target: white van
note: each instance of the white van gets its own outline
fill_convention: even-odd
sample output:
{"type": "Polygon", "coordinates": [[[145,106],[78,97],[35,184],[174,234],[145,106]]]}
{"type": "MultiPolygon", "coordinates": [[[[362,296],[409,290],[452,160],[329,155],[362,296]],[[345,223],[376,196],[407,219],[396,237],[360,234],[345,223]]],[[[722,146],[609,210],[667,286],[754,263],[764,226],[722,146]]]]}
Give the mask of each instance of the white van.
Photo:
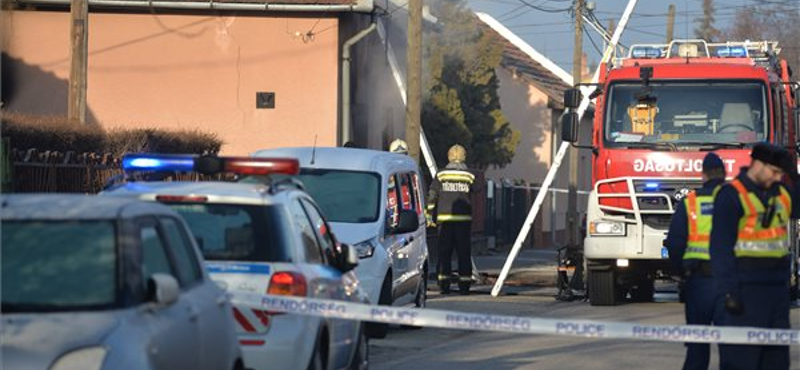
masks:
{"type": "MultiPolygon", "coordinates": [[[[285,148],[257,151],[254,157],[289,157],[299,159],[301,168],[299,178],[320,207],[340,241],[355,246],[359,253],[360,260],[355,272],[371,302],[384,305],[424,307],[427,299],[428,251],[426,239],[426,219],[424,213],[425,207],[421,176],[417,165],[410,156],[387,152],[352,148],[309,147],[305,148],[285,148]]],[[[371,325],[370,335],[378,338],[386,336],[387,325],[371,325]]]]}

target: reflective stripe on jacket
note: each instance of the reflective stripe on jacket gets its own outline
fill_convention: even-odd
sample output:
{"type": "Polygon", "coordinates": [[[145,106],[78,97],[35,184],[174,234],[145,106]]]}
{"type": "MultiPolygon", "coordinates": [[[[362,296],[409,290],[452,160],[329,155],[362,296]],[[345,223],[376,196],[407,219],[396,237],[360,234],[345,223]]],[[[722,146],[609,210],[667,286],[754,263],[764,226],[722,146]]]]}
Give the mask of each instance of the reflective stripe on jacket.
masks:
{"type": "Polygon", "coordinates": [[[748,192],[740,180],[736,179],[730,183],[737,191],[745,215],[740,219],[736,243],[734,247],[734,256],[739,257],[762,258],[781,258],[789,255],[789,242],[787,234],[787,228],[791,211],[791,198],[787,190],[780,186],[780,194],[769,198],[766,209],[755,193],[748,192]],[[773,213],[765,226],[763,222],[765,217],[770,217],[769,213],[773,213]],[[774,212],[767,212],[769,208],[773,208],[774,212]]]}

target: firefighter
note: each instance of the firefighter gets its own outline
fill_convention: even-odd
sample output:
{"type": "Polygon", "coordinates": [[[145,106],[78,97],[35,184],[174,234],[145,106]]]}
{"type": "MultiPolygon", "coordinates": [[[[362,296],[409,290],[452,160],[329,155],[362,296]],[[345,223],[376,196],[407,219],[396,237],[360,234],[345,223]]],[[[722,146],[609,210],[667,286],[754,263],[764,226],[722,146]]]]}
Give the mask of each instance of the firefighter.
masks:
{"type": "Polygon", "coordinates": [[[390,142],[389,151],[393,153],[404,154],[408,154],[408,145],[404,140],[400,139],[395,139],[391,144],[390,142]]]}
{"type": "Polygon", "coordinates": [[[438,281],[441,294],[449,294],[450,290],[451,258],[454,249],[457,255],[459,278],[458,282],[459,292],[464,295],[469,294],[472,275],[471,250],[471,233],[472,211],[470,196],[473,190],[474,175],[467,170],[466,162],[466,150],[460,145],[454,145],[448,149],[448,164],[445,169],[437,173],[429,192],[429,210],[433,216],[434,222],[439,225],[438,248],[438,281]]]}
{"type": "MultiPolygon", "coordinates": [[[[676,271],[680,271],[684,281],[683,290],[686,322],[690,325],[708,325],[719,322],[721,313],[720,304],[720,296],[712,293],[714,290],[709,251],[709,237],[711,232],[714,198],[725,181],[725,169],[722,160],[714,153],[708,153],[702,162],[702,187],[691,192],[677,204],[670,226],[666,242],[670,258],[676,271]]],[[[706,343],[686,343],[687,350],[683,370],[708,370],[710,354],[710,345],[706,343]]]]}
{"type": "MultiPolygon", "coordinates": [[[[790,329],[789,313],[790,305],[789,281],[791,268],[789,255],[788,222],[800,216],[796,187],[791,194],[780,180],[786,175],[791,176],[797,186],[796,160],[784,149],[767,143],[759,143],[752,150],[750,167],[744,168],[734,180],[720,189],[715,200],[710,245],[711,262],[718,291],[723,297],[722,325],[784,329],[790,329]]],[[[788,370],[790,365],[789,346],[728,345],[720,344],[720,370],[788,370]]]]}

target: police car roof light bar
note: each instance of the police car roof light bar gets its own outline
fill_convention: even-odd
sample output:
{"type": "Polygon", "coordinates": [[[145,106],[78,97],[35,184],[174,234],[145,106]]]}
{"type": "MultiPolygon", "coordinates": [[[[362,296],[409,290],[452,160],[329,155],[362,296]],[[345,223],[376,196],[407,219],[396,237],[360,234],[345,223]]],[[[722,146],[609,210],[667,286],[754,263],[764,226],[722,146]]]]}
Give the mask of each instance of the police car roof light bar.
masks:
{"type": "Polygon", "coordinates": [[[157,154],[125,154],[122,160],[122,167],[124,172],[135,171],[154,171],[159,172],[163,171],[186,172],[190,172],[194,170],[195,156],[191,155],[157,154]]]}
{"type": "Polygon", "coordinates": [[[300,165],[298,160],[293,158],[263,158],[241,157],[228,157],[224,159],[224,171],[232,172],[243,175],[261,175],[278,174],[295,175],[299,174],[300,165]]]}
{"type": "Polygon", "coordinates": [[[215,174],[223,172],[229,172],[244,175],[263,175],[276,174],[297,175],[299,171],[299,160],[292,158],[263,158],[241,157],[219,157],[211,155],[198,156],[194,155],[159,154],[126,154],[121,161],[124,172],[148,171],[155,172],[197,172],[205,174],[215,174]]]}

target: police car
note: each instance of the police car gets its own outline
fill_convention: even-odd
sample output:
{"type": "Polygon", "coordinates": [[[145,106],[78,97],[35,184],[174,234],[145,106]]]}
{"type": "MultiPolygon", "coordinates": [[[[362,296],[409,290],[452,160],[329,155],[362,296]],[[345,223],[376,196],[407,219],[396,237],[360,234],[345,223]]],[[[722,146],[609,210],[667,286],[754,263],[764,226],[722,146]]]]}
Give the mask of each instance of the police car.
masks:
{"type": "MultiPolygon", "coordinates": [[[[170,171],[181,172],[195,171],[206,174],[223,172],[254,175],[283,174],[296,174],[300,167],[295,159],[259,159],[226,157],[159,155],[128,155],[123,158],[123,168],[129,176],[128,180],[104,191],[101,195],[129,197],[166,204],[179,213],[187,222],[207,263],[206,267],[212,279],[232,293],[241,292],[304,297],[359,302],[367,301],[353,270],[358,261],[354,248],[337,242],[314,200],[302,190],[302,185],[290,178],[270,183],[255,184],[226,182],[132,181],[135,174],[170,171]]],[[[356,321],[277,313],[234,305],[233,312],[246,367],[256,369],[368,369],[368,347],[362,323],[356,321]]]]}

